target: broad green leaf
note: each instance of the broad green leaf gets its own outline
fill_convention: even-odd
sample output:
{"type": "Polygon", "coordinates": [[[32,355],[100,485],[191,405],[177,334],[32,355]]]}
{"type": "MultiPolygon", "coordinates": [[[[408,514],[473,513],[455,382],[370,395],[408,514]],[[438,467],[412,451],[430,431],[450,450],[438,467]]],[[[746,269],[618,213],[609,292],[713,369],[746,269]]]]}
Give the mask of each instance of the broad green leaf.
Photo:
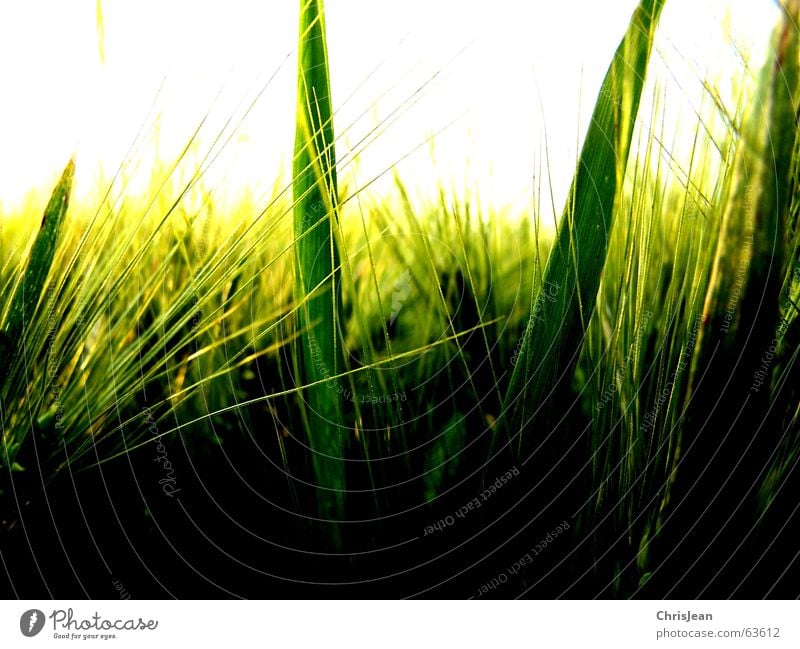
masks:
{"type": "Polygon", "coordinates": [[[519,356],[506,394],[503,413],[507,430],[514,434],[525,429],[547,401],[558,385],[568,384],[576,363],[584,331],[593,312],[613,221],[613,206],[625,172],[635,122],[656,27],[665,0],[642,0],[632,16],[629,26],[614,56],[600,90],[553,247],[544,270],[541,290],[534,301],[519,356]]]}
{"type": "Polygon", "coordinates": [[[343,460],[344,436],[338,387],[339,381],[333,378],[341,371],[337,338],[339,263],[334,234],[337,218],[337,187],[331,100],[324,13],[322,0],[301,0],[296,131],[293,168],[294,225],[296,265],[296,292],[299,308],[301,378],[304,385],[318,383],[302,392],[304,418],[319,488],[320,515],[324,518],[340,518],[343,511],[344,467],[343,460]]]}
{"type": "Polygon", "coordinates": [[[15,291],[4,327],[2,345],[0,349],[0,371],[2,375],[1,385],[7,378],[24,342],[26,328],[32,320],[55,256],[59,234],[68,206],[74,172],[74,161],[70,160],[52,194],[44,213],[40,228],[30,253],[24,274],[15,291]]]}

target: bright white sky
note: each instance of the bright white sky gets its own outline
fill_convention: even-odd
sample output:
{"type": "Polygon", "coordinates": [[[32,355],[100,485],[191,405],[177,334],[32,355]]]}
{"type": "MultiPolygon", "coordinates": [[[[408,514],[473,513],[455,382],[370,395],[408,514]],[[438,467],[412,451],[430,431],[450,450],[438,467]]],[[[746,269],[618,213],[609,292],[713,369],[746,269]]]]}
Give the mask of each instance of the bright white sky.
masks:
{"type": "MultiPolygon", "coordinates": [[[[100,62],[94,0],[1,0],[0,17],[0,215],[11,212],[32,188],[48,191],[71,153],[78,153],[78,199],[93,195],[99,168],[112,175],[146,117],[162,80],[167,77],[157,103],[160,125],[157,140],[143,150],[143,171],[156,156],[168,160],[180,150],[203,115],[214,106],[199,144],[206,147],[243,100],[250,100],[275,75],[239,132],[226,147],[205,182],[234,196],[245,187],[265,196],[292,155],[298,1],[103,0],[105,24],[105,64],[100,62]]],[[[437,75],[360,158],[357,176],[352,165],[341,170],[343,184],[363,184],[450,123],[431,148],[425,145],[401,163],[399,172],[411,187],[423,192],[441,182],[475,186],[496,205],[523,205],[531,197],[532,175],[546,124],[557,193],[567,190],[576,151],[604,72],[637,1],[469,0],[327,0],[326,10],[337,133],[345,138],[337,148],[340,160],[381,120],[386,119],[428,81],[437,75]]],[[[668,97],[697,102],[699,85],[691,70],[723,78],[737,68],[723,22],[727,15],[736,38],[756,44],[755,60],[758,64],[778,12],[772,0],[668,0],[660,28],[659,51],[682,86],[668,87],[668,97]]]]}

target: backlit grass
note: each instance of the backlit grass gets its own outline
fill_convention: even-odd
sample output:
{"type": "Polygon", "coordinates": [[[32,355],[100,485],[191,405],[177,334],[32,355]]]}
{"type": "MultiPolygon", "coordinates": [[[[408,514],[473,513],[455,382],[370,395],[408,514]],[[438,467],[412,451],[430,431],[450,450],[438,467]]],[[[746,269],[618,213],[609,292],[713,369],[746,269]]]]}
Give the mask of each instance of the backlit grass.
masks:
{"type": "MultiPolygon", "coordinates": [[[[528,210],[514,219],[465,190],[442,187],[436,200],[415,195],[414,179],[389,168],[395,186],[384,194],[342,180],[354,156],[335,156],[338,132],[322,0],[301,0],[295,133],[290,183],[277,182],[269,196],[243,196],[222,206],[204,174],[237,130],[232,120],[204,151],[191,139],[176,160],[159,162],[143,196],[130,190],[146,150],[144,133],[93,205],[68,205],[73,163],[58,182],[44,216],[2,214],[16,229],[4,229],[0,263],[2,472],[36,471],[55,485],[73,470],[114,467],[158,442],[180,445],[209,466],[222,466],[238,453],[278,465],[291,503],[287,536],[321,552],[369,553],[387,528],[415,541],[423,526],[409,530],[401,523],[410,511],[414,524],[446,517],[513,467],[515,477],[501,491],[516,494],[507,511],[521,522],[568,520],[570,544],[559,559],[567,576],[546,594],[561,595],[588,582],[593,594],[665,596],[682,592],[671,561],[696,561],[706,589],[714,589],[719,558],[735,557],[766,533],[786,499],[798,458],[800,267],[798,212],[798,7],[786,5],[761,71],[735,82],[736,105],[723,106],[710,84],[697,111],[689,153],[673,150],[663,80],[648,73],[663,1],[641,0],[602,83],[576,164],[569,196],[553,231],[540,184],[528,210]],[[713,548],[706,556],[692,557],[693,548],[713,548]]],[[[536,595],[549,570],[538,566],[517,590],[536,595]]],[[[546,150],[536,170],[539,184],[550,174],[546,150]]],[[[477,539],[499,519],[486,517],[477,539]]]]}

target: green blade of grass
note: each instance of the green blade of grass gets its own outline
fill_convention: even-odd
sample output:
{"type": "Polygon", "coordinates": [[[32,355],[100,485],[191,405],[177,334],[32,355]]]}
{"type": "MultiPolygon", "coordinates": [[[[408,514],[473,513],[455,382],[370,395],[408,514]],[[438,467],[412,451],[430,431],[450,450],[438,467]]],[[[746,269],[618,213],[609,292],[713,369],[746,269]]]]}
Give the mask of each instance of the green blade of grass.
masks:
{"type": "Polygon", "coordinates": [[[313,466],[319,488],[320,513],[322,517],[341,518],[343,509],[344,467],[342,459],[343,445],[341,424],[342,416],[335,377],[341,370],[337,338],[339,264],[334,235],[338,211],[335,153],[324,13],[322,0],[301,0],[296,131],[293,167],[293,181],[296,287],[300,331],[300,374],[304,383],[324,382],[307,389],[302,411],[313,458],[313,466]]]}
{"type": "Polygon", "coordinates": [[[771,336],[777,308],[783,248],[784,225],[790,206],[792,162],[797,126],[795,106],[797,91],[797,28],[792,24],[787,11],[772,37],[774,57],[767,61],[760,74],[756,97],[749,107],[741,133],[742,143],[737,149],[733,167],[733,187],[726,203],[721,232],[715,254],[710,285],[704,305],[704,317],[710,324],[708,332],[738,330],[738,337],[729,337],[731,350],[740,350],[754,334],[751,327],[758,326],[771,336]]]}
{"type": "MultiPolygon", "coordinates": [[[[761,469],[772,462],[775,449],[781,445],[781,428],[773,402],[778,391],[769,391],[778,368],[773,356],[787,328],[781,312],[782,286],[790,274],[785,243],[796,186],[793,176],[797,167],[798,120],[796,108],[800,99],[800,41],[796,24],[800,15],[800,1],[782,2],[782,16],[772,35],[772,52],[759,73],[757,89],[745,113],[732,169],[732,187],[726,201],[708,289],[703,306],[704,329],[698,338],[698,374],[691,386],[695,409],[702,408],[709,429],[725,431],[724,445],[707,436],[691,441],[691,454],[675,454],[673,481],[678,481],[677,491],[694,489],[696,465],[705,464],[705,456],[713,456],[717,462],[737,467],[735,484],[725,486],[727,495],[761,480],[761,469]],[[733,402],[744,405],[732,412],[701,401],[701,381],[724,385],[733,402]],[[737,461],[747,453],[747,465],[739,467],[737,461]]],[[[676,442],[680,450],[684,437],[679,429],[676,442]]],[[[764,489],[761,500],[768,501],[768,488],[764,489]]],[[[744,501],[747,496],[738,494],[734,502],[744,501]]],[[[709,485],[708,490],[721,489],[720,485],[709,485]]]]}
{"type": "Polygon", "coordinates": [[[56,251],[59,234],[68,206],[74,172],[74,161],[70,160],[54,190],[44,212],[40,228],[30,252],[25,272],[14,293],[8,313],[0,343],[0,388],[4,384],[22,346],[22,338],[25,334],[26,325],[31,322],[52,264],[56,251]]]}
{"type": "Polygon", "coordinates": [[[612,225],[614,202],[625,171],[633,131],[656,27],[665,0],[642,0],[633,15],[627,30],[614,56],[600,90],[553,248],[548,258],[542,281],[548,292],[541,290],[533,305],[519,355],[506,395],[503,411],[506,424],[516,430],[527,427],[555,387],[564,380],[568,383],[577,360],[579,341],[593,312],[612,225]]]}

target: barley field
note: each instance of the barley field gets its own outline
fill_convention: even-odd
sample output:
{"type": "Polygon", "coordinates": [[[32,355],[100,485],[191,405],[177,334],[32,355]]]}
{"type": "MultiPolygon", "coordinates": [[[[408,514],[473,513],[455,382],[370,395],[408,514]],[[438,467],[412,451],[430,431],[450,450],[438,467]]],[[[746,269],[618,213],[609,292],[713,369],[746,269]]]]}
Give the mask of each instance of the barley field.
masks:
{"type": "MultiPolygon", "coordinates": [[[[680,24],[680,0],[628,1],[595,85],[567,76],[559,82],[580,87],[588,113],[569,125],[574,153],[540,121],[506,125],[519,137],[497,140],[484,159],[463,158],[450,126],[463,112],[436,84],[469,82],[469,62],[457,47],[407,87],[376,59],[363,84],[386,81],[389,110],[376,90],[352,110],[337,54],[345,41],[380,39],[381,21],[347,27],[345,2],[300,0],[281,31],[292,35],[288,55],[258,64],[270,72],[234,105],[212,96],[177,128],[156,109],[174,102],[167,80],[144,104],[117,165],[97,175],[79,145],[42,184],[15,200],[0,191],[0,548],[6,597],[43,598],[318,598],[322,597],[589,598],[797,597],[800,430],[800,196],[798,166],[800,91],[800,3],[791,0],[759,6],[769,25],[746,51],[732,35],[723,43],[734,64],[717,69],[713,57],[677,80],[681,52],[669,50],[680,24]],[[243,125],[258,123],[259,105],[283,101],[292,109],[271,125],[289,146],[269,152],[276,167],[244,164],[261,183],[241,186],[217,169],[244,142],[243,125]],[[490,175],[480,164],[509,156],[526,182],[527,195],[498,196],[511,174],[490,175]],[[403,115],[425,105],[425,138],[404,131],[403,115]],[[449,159],[462,180],[436,174],[436,159],[449,159]]],[[[86,44],[101,71],[112,65],[121,22],[112,2],[87,3],[86,44]]],[[[70,110],[71,97],[48,89],[44,116],[70,110]]],[[[432,30],[459,29],[457,14],[429,17],[432,30]]],[[[502,37],[519,3],[503,3],[497,29],[502,37]]],[[[22,86],[8,96],[34,110],[22,86]]],[[[23,168],[6,149],[2,169],[23,168]]],[[[544,3],[532,3],[531,16],[545,18],[544,3]]],[[[549,101],[545,83],[535,101],[549,101]]]]}

